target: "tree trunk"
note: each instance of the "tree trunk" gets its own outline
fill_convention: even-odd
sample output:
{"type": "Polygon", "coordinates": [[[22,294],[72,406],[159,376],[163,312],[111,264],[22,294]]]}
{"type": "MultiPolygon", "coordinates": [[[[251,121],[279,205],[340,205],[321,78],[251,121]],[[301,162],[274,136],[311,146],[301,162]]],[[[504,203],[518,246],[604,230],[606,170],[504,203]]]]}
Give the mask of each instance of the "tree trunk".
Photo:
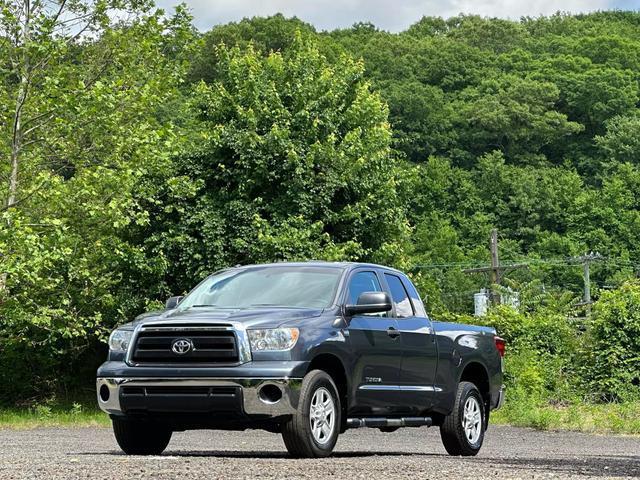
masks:
{"type": "Polygon", "coordinates": [[[19,162],[21,150],[21,138],[22,134],[21,129],[21,109],[20,102],[24,102],[25,95],[22,92],[22,84],[20,92],[14,119],[13,136],[11,144],[11,168],[9,178],[9,186],[8,195],[6,203],[7,208],[11,208],[16,201],[18,187],[18,180],[19,162]]]}
{"type": "Polygon", "coordinates": [[[18,178],[22,145],[22,118],[23,108],[27,100],[31,69],[29,53],[30,41],[30,29],[31,7],[30,0],[24,0],[23,8],[24,14],[24,24],[20,42],[23,49],[23,68],[20,79],[16,101],[13,125],[12,128],[10,169],[8,195],[6,202],[7,209],[11,207],[17,202],[18,184],[18,178]]]}

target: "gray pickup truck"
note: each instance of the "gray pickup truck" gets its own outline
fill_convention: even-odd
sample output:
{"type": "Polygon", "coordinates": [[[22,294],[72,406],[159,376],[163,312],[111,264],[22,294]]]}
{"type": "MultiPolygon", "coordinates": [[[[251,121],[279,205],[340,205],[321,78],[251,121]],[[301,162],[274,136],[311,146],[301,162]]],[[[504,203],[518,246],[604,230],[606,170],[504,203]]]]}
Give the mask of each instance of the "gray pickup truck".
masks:
{"type": "Polygon", "coordinates": [[[110,415],[117,442],[126,454],[160,454],[167,446],[173,432],[201,428],[239,430],[259,428],[282,435],[288,451],[295,457],[322,457],[331,454],[340,433],[350,428],[372,427],[388,433],[402,427],[439,426],[444,447],[452,455],[476,455],[482,445],[491,410],[499,407],[504,400],[503,377],[504,342],[492,328],[431,321],[413,284],[402,272],[376,264],[307,262],[245,266],[226,269],[210,275],[184,297],[172,297],[167,301],[166,310],[144,314],[115,330],[109,338],[109,358],[97,371],[97,397],[100,408],[110,415]]]}

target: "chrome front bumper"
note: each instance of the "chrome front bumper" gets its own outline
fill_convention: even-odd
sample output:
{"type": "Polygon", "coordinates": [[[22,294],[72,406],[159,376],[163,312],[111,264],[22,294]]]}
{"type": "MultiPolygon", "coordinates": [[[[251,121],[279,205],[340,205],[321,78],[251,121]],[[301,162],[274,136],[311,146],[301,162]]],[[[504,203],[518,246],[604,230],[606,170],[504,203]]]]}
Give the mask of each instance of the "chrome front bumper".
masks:
{"type": "MultiPolygon", "coordinates": [[[[241,378],[237,379],[229,378],[132,378],[104,377],[96,379],[96,390],[99,407],[105,412],[111,414],[124,414],[120,404],[120,390],[122,386],[142,387],[240,387],[242,394],[242,405],[246,415],[267,415],[273,417],[292,414],[297,410],[299,395],[302,379],[292,378],[241,378]],[[268,385],[276,386],[283,395],[276,401],[269,401],[265,395],[261,395],[261,390],[268,385]]],[[[185,411],[188,411],[188,405],[185,405],[185,411]]]]}

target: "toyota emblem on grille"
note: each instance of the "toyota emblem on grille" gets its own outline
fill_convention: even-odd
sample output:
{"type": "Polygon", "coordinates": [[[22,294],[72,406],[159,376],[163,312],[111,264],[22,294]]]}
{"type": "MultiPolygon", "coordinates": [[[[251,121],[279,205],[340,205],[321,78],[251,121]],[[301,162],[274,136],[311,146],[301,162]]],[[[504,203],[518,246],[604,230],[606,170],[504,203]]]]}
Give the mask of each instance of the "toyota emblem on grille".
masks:
{"type": "Polygon", "coordinates": [[[173,341],[171,345],[171,349],[175,354],[179,355],[183,355],[193,350],[193,342],[189,339],[181,338],[173,341]]]}

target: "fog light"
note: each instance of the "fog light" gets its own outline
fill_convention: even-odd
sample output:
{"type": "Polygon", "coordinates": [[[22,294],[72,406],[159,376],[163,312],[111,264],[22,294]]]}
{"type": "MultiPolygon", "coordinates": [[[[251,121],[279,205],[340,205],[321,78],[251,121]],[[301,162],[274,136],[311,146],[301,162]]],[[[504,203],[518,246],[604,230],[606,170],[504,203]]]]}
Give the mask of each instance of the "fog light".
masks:
{"type": "Polygon", "coordinates": [[[103,402],[107,402],[108,401],[110,397],[110,393],[109,388],[105,385],[104,384],[100,387],[99,392],[100,398],[103,402]]]}
{"type": "Polygon", "coordinates": [[[259,392],[259,397],[262,402],[269,404],[274,404],[278,402],[282,397],[282,391],[277,386],[272,384],[269,384],[262,387],[259,392]]]}

